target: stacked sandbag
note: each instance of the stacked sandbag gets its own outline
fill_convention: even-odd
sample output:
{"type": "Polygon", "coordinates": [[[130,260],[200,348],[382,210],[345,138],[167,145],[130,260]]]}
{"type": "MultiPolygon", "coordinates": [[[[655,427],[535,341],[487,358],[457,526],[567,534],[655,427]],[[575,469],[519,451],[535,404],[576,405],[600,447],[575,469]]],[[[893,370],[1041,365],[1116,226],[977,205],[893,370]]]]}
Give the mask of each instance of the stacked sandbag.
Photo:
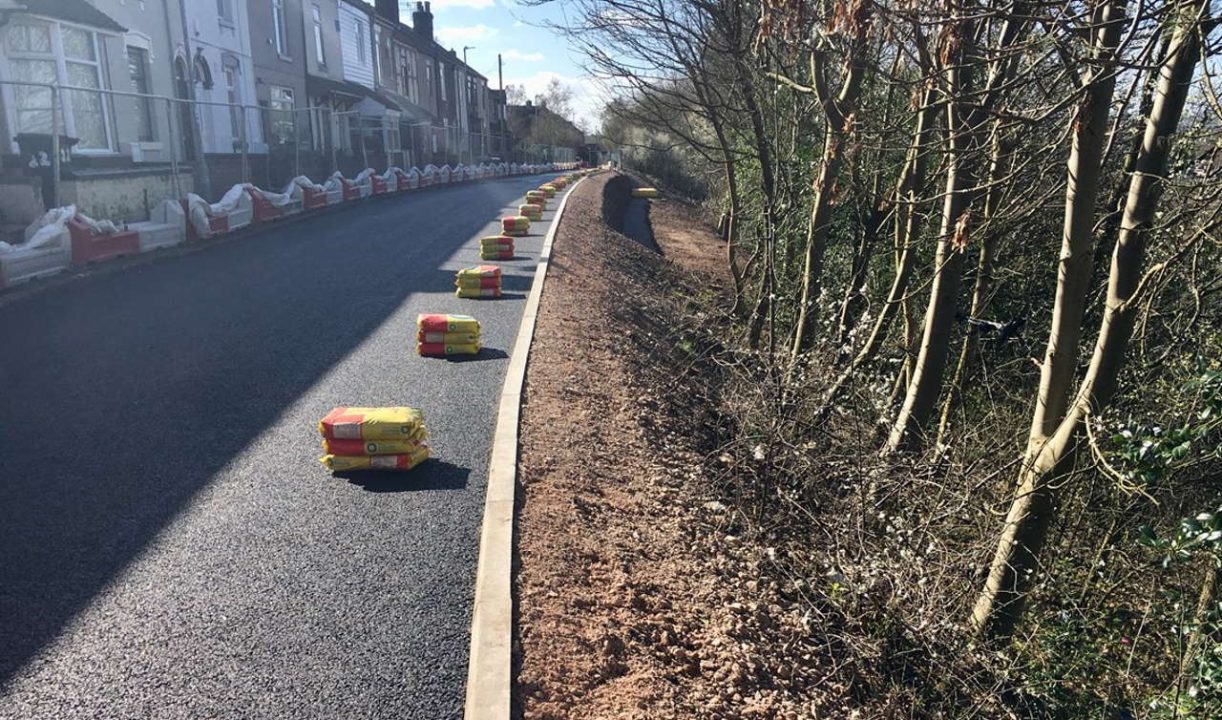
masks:
{"type": "Polygon", "coordinates": [[[519,205],[519,214],[522,216],[527,218],[532,221],[542,221],[542,208],[538,205],[530,203],[519,205]]]}
{"type": "Polygon", "coordinates": [[[567,186],[570,181],[572,176],[564,176],[553,179],[549,184],[553,186],[558,189],[563,189],[567,186]]]}
{"type": "Polygon", "coordinates": [[[639,188],[634,188],[631,192],[631,196],[634,198],[657,198],[659,195],[657,188],[647,187],[641,187],[639,188]]]}
{"type": "Polygon", "coordinates": [[[441,357],[471,355],[477,355],[480,351],[480,324],[474,317],[464,315],[422,314],[418,316],[417,351],[419,355],[427,357],[441,357]]]}
{"type": "Polygon", "coordinates": [[[502,275],[500,267],[489,265],[483,265],[461,269],[456,274],[455,283],[457,296],[461,298],[475,299],[490,298],[500,298],[502,290],[502,275]]]}
{"type": "Polygon", "coordinates": [[[529,232],[530,226],[530,219],[524,216],[519,215],[517,216],[509,216],[502,218],[501,222],[502,226],[502,234],[508,236],[524,236],[529,232]]]}
{"type": "Polygon", "coordinates": [[[545,193],[539,190],[531,190],[526,193],[526,202],[530,204],[534,204],[539,206],[542,211],[547,209],[546,197],[545,193]]]}
{"type": "Polygon", "coordinates": [[[538,189],[539,191],[543,192],[546,199],[551,199],[555,197],[558,187],[554,182],[541,185],[538,189]]]}
{"type": "Polygon", "coordinates": [[[359,407],[336,407],[321,420],[318,426],[326,454],[319,461],[336,473],[360,470],[411,470],[429,457],[429,448],[425,443],[428,434],[420,411],[407,407],[363,408],[359,407]]]}
{"type": "Polygon", "coordinates": [[[514,258],[515,251],[514,238],[508,235],[501,235],[497,236],[489,236],[481,238],[480,256],[482,260],[510,260],[514,258]]]}

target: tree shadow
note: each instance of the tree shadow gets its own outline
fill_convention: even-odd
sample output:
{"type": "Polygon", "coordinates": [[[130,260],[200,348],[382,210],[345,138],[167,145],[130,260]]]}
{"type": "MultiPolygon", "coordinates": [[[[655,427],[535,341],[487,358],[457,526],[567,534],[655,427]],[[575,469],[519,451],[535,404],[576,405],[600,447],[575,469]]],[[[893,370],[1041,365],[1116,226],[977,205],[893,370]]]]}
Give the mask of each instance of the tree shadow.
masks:
{"type": "MultiPolygon", "coordinates": [[[[51,287],[0,306],[0,560],[0,687],[64,632],[64,628],[125,570],[181,511],[229,465],[412,297],[444,284],[439,270],[456,252],[495,221],[495,213],[521,194],[526,178],[392,200],[320,215],[307,223],[271,227],[253,237],[51,287]],[[405,230],[425,224],[428,238],[405,230]]],[[[466,487],[465,470],[430,460],[432,467],[382,482],[360,481],[371,492],[416,489],[453,490],[466,487]]],[[[476,359],[505,358],[504,352],[489,350],[476,359]]]]}

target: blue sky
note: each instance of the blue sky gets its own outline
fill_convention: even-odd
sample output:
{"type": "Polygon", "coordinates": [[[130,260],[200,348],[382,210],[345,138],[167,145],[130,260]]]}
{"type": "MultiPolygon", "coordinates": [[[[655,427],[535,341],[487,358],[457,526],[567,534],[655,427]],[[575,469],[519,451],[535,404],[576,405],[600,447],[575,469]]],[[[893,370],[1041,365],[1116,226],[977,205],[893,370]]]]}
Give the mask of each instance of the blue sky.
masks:
{"type": "MultiPolygon", "coordinates": [[[[535,7],[519,5],[515,0],[432,0],[435,36],[443,46],[454,49],[461,58],[463,46],[475,46],[467,51],[468,64],[488,78],[490,87],[497,88],[497,52],[501,53],[504,61],[504,83],[525,86],[529,98],[540,93],[554,76],[572,88],[574,95],[574,111],[590,130],[598,129],[598,113],[602,102],[590,79],[580,66],[582,59],[580,52],[569,45],[567,38],[545,27],[549,21],[563,24],[566,3],[562,0],[535,7]]],[[[402,19],[409,24],[415,1],[401,0],[402,19]]]]}

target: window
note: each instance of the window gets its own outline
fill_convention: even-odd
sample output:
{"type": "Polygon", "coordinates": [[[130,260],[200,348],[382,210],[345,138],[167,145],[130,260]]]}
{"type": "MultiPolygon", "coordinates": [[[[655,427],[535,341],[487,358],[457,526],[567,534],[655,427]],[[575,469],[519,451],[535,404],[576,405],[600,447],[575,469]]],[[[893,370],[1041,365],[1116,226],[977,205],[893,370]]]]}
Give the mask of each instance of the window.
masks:
{"type": "MultiPolygon", "coordinates": [[[[78,139],[77,150],[110,150],[110,122],[109,109],[99,93],[88,90],[102,88],[101,68],[95,34],[86,30],[49,23],[22,23],[11,25],[4,30],[9,68],[13,80],[27,82],[65,85],[88,89],[64,91],[62,98],[63,132],[78,139]]],[[[12,119],[18,133],[50,133],[52,129],[52,94],[49,88],[16,86],[12,88],[14,104],[12,119]]]]}
{"type": "Polygon", "coordinates": [[[442,101],[447,101],[447,89],[446,84],[447,76],[445,63],[441,63],[439,72],[440,78],[440,97],[442,101]]]}
{"type": "Polygon", "coordinates": [[[414,59],[411,53],[405,48],[400,48],[399,55],[399,60],[401,68],[401,74],[402,94],[413,102],[418,102],[416,86],[414,59]]]}
{"type": "Polygon", "coordinates": [[[314,5],[312,9],[313,30],[317,64],[324,67],[326,63],[323,38],[322,22],[320,9],[318,5],[314,5]]]}
{"type": "MultiPolygon", "coordinates": [[[[146,49],[129,46],[127,52],[129,71],[133,92],[144,94],[151,94],[148,70],[148,53],[146,49]]],[[[137,126],[136,138],[141,141],[154,141],[154,124],[151,103],[151,99],[146,97],[132,98],[137,126]]]]}
{"type": "Polygon", "coordinates": [[[365,28],[364,24],[359,21],[355,22],[358,61],[363,65],[366,61],[366,51],[365,28]]]}
{"type": "Polygon", "coordinates": [[[229,109],[231,128],[231,135],[235,148],[241,148],[243,117],[244,111],[240,106],[242,102],[240,90],[240,81],[239,66],[237,60],[231,56],[223,58],[223,69],[227,94],[227,101],[230,105],[229,109]]]}
{"type": "Polygon", "coordinates": [[[278,144],[286,145],[295,141],[295,126],[294,97],[292,89],[278,86],[271,86],[270,90],[269,109],[272,141],[278,144]]]}
{"type": "Polygon", "coordinates": [[[232,0],[216,0],[217,4],[217,10],[218,18],[223,22],[232,26],[234,19],[232,0]]]}
{"type": "Polygon", "coordinates": [[[273,0],[272,5],[273,20],[275,36],[275,44],[277,52],[281,57],[288,57],[288,48],[286,19],[284,9],[284,0],[273,0]]]}

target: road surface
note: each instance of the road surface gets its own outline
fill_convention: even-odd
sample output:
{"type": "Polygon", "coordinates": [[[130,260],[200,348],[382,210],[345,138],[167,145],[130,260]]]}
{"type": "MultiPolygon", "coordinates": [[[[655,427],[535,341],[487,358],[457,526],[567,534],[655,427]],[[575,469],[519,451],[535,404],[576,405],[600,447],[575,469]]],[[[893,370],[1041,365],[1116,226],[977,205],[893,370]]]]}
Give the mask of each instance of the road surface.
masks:
{"type": "Polygon", "coordinates": [[[56,286],[0,306],[0,718],[453,718],[461,716],[479,527],[497,399],[546,226],[519,240],[519,260],[505,264],[505,299],[460,301],[451,293],[454,270],[479,262],[477,238],[496,231],[496,220],[545,176],[501,179],[370,201],[194,252],[56,286]],[[423,409],[437,458],[407,475],[358,482],[332,478],[320,464],[316,421],[335,405],[405,405],[423,409]],[[415,316],[421,312],[469,312],[482,320],[485,350],[479,359],[462,362],[418,358],[414,353],[415,316]]]}

